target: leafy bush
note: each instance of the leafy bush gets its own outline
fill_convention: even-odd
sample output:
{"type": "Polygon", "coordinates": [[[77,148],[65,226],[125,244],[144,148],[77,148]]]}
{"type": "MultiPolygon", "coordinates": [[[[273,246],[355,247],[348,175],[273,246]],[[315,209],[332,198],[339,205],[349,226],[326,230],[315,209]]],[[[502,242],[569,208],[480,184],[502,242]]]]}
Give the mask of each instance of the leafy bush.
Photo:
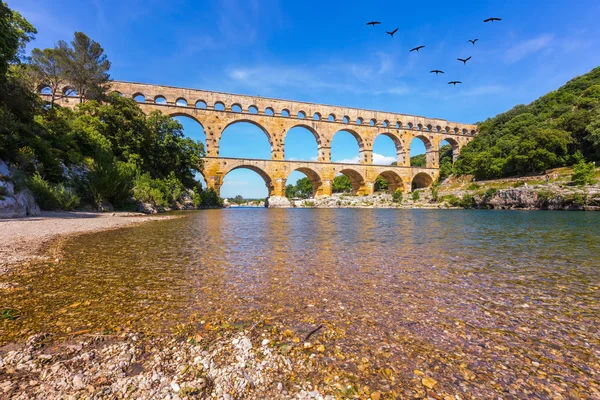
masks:
{"type": "Polygon", "coordinates": [[[460,206],[464,208],[475,208],[477,205],[475,200],[473,196],[465,193],[459,203],[460,206]]]}
{"type": "Polygon", "coordinates": [[[490,198],[494,196],[498,191],[498,189],[496,188],[490,188],[485,191],[484,196],[486,198],[490,198]]]}
{"type": "Polygon", "coordinates": [[[401,203],[403,199],[403,194],[401,190],[399,189],[398,189],[392,194],[392,198],[393,202],[397,203],[401,203]]]}
{"type": "Polygon", "coordinates": [[[595,168],[594,163],[590,162],[588,164],[585,160],[581,159],[578,163],[573,166],[573,171],[571,179],[575,185],[582,186],[595,183],[595,168]]]}
{"type": "Polygon", "coordinates": [[[88,160],[89,164],[89,172],[87,176],[91,200],[95,205],[99,205],[103,201],[108,201],[116,206],[124,204],[131,196],[136,168],[133,164],[122,162],[106,156],[100,156],[93,160],[88,160]]]}
{"type": "Polygon", "coordinates": [[[143,203],[149,203],[158,207],[167,207],[169,203],[168,195],[169,197],[168,189],[164,181],[159,179],[153,179],[149,173],[138,175],[134,182],[133,195],[134,199],[143,203]]]}
{"type": "Polygon", "coordinates": [[[60,210],[58,209],[71,210],[79,206],[80,199],[70,188],[65,188],[63,184],[52,185],[47,181],[37,172],[36,172],[29,181],[28,185],[41,209],[46,210],[60,210]]]}
{"type": "Polygon", "coordinates": [[[461,200],[456,197],[455,195],[450,194],[442,197],[441,200],[443,202],[447,202],[450,206],[457,207],[461,205],[461,200]]]}
{"type": "Polygon", "coordinates": [[[438,199],[438,192],[439,188],[438,184],[435,184],[431,186],[431,198],[433,201],[437,201],[438,199]]]}
{"type": "Polygon", "coordinates": [[[192,198],[193,203],[195,207],[208,208],[223,207],[223,201],[212,187],[206,190],[203,190],[199,187],[195,187],[193,191],[192,198]]]}
{"type": "Polygon", "coordinates": [[[480,188],[480,185],[474,182],[472,183],[467,186],[467,190],[475,190],[480,188]]]}
{"type": "Polygon", "coordinates": [[[521,187],[525,185],[525,181],[521,180],[519,180],[513,184],[512,187],[515,188],[521,187]]]}
{"type": "Polygon", "coordinates": [[[417,201],[420,200],[420,192],[418,191],[413,191],[412,194],[412,199],[413,201],[417,201]]]}

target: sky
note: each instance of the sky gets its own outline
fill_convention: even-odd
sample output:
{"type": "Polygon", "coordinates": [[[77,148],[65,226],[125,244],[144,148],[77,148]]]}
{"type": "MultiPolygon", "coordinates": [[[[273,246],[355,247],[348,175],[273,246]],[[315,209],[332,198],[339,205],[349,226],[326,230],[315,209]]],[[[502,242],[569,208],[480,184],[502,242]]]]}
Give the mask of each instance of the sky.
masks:
{"type": "MultiPolygon", "coordinates": [[[[37,39],[27,48],[54,46],[58,40],[70,40],[75,31],[82,31],[101,44],[112,63],[111,75],[113,79],[264,96],[418,115],[473,124],[507,110],[518,104],[525,104],[600,65],[600,0],[560,1],[556,0],[438,1],[373,1],[209,0],[199,1],[169,0],[7,0],[8,6],[20,12],[38,29],[37,39]],[[501,22],[483,23],[487,17],[501,17],[501,22]],[[370,20],[382,21],[381,25],[373,27],[365,25],[370,20]],[[437,76],[428,72],[440,68],[446,74],[437,76]],[[471,60],[465,65],[455,59],[470,56],[471,60]],[[418,45],[426,46],[417,53],[408,51],[418,45]],[[446,83],[451,80],[464,82],[454,87],[446,83]],[[399,28],[393,38],[384,32],[399,28]],[[474,46],[466,40],[479,38],[474,46]]],[[[270,158],[270,148],[265,135],[253,125],[235,124],[224,132],[220,147],[222,157],[270,158]]],[[[236,170],[226,176],[220,195],[230,197],[240,194],[248,198],[265,197],[267,192],[262,179],[249,170],[236,170]]],[[[308,131],[296,127],[288,136],[285,143],[286,158],[308,160],[316,158],[316,141],[308,131]]],[[[332,145],[332,161],[355,161],[358,156],[358,146],[350,134],[341,132],[335,135],[332,145]]],[[[374,161],[387,165],[396,158],[392,140],[382,136],[374,143],[374,161]]],[[[184,133],[197,140],[204,140],[203,130],[194,122],[183,119],[184,133]]],[[[420,142],[411,145],[411,155],[423,153],[425,148],[420,142]]],[[[288,183],[304,176],[295,171],[288,179],[288,183]]]]}

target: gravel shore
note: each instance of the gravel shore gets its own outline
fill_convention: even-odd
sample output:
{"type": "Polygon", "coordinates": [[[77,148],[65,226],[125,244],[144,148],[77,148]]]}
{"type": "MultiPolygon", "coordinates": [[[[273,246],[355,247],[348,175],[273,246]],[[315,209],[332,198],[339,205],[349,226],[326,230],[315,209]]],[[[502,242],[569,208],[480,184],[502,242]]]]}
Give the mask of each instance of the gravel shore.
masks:
{"type": "Polygon", "coordinates": [[[18,263],[34,258],[50,257],[50,254],[46,254],[50,243],[56,239],[63,236],[94,231],[113,229],[143,222],[169,218],[173,216],[148,216],[143,214],[126,212],[103,213],[89,212],[43,212],[40,217],[0,220],[0,274],[6,273],[10,267],[18,263]]]}

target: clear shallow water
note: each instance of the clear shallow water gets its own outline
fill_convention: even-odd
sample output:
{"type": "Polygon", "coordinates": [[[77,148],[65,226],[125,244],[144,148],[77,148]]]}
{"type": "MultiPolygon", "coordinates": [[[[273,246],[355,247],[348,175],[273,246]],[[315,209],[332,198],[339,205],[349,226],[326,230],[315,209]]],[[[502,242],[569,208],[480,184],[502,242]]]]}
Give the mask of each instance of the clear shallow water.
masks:
{"type": "Polygon", "coordinates": [[[0,280],[18,283],[12,290],[2,290],[3,304],[21,310],[21,318],[1,323],[0,341],[6,343],[43,330],[61,334],[83,331],[117,331],[125,329],[154,333],[168,331],[194,314],[208,321],[220,317],[246,322],[260,315],[301,336],[320,323],[339,331],[334,343],[347,357],[330,361],[370,385],[393,386],[419,379],[414,370],[425,371],[445,387],[480,396],[502,395],[506,398],[548,397],[563,398],[600,396],[600,213],[443,210],[326,209],[228,209],[186,213],[183,218],[147,223],[136,227],[84,235],[68,241],[61,262],[36,265],[0,280]],[[389,367],[397,378],[391,382],[380,371],[389,367]]]}

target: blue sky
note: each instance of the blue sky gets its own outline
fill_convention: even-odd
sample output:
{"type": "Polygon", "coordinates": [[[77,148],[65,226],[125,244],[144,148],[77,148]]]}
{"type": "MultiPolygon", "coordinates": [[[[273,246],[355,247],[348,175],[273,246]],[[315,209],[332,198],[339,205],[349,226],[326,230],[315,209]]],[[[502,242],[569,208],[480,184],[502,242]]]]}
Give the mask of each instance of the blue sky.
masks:
{"type": "MultiPolygon", "coordinates": [[[[22,13],[38,30],[37,40],[30,47],[50,47],[61,39],[69,40],[75,31],[83,31],[103,46],[112,63],[111,76],[117,79],[291,99],[420,115],[470,123],[486,119],[521,103],[527,103],[600,64],[600,2],[596,0],[560,1],[453,1],[403,2],[248,0],[195,1],[133,0],[8,0],[8,5],[22,13]],[[504,18],[501,22],[484,24],[481,20],[493,16],[504,18]],[[418,44],[427,46],[417,54],[407,51],[418,44]],[[381,26],[373,27],[364,25],[369,20],[383,21],[381,26]],[[469,56],[473,57],[464,67],[456,58],[469,56]],[[445,82],[455,79],[464,83],[454,88],[445,82]],[[428,72],[437,68],[447,73],[438,77],[428,72]],[[397,29],[393,39],[383,31],[397,29]],[[475,47],[466,41],[478,37],[475,47]]],[[[228,156],[271,157],[265,135],[250,126],[235,125],[225,133],[221,143],[221,155],[228,156]]],[[[222,196],[264,197],[267,192],[259,176],[245,169],[228,174],[222,196]]],[[[286,158],[310,159],[316,155],[316,143],[308,132],[300,129],[286,139],[286,158]]],[[[334,161],[354,159],[358,154],[356,141],[339,132],[334,139],[331,155],[334,161]]],[[[392,142],[380,137],[375,144],[376,160],[386,164],[395,154],[392,142]]],[[[202,130],[185,120],[185,134],[202,140],[202,130]]],[[[410,150],[413,155],[424,150],[416,143],[410,150]]],[[[303,174],[295,173],[288,181],[294,181],[303,174]]]]}

